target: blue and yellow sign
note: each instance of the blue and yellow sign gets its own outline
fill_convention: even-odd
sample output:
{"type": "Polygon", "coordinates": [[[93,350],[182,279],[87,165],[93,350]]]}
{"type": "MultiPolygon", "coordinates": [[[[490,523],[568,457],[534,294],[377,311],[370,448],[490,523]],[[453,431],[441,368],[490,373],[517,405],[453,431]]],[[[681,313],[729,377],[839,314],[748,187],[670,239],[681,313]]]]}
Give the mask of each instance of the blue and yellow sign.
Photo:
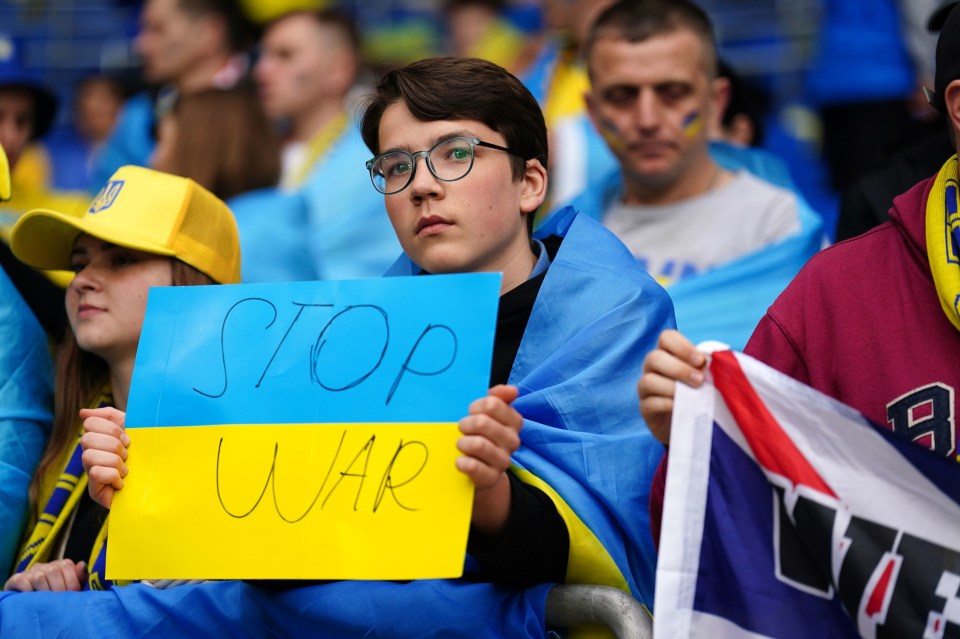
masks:
{"type": "Polygon", "coordinates": [[[327,282],[152,288],[132,381],[126,425],[131,441],[125,485],[114,499],[109,529],[107,576],[112,579],[206,578],[402,579],[455,577],[461,575],[474,490],[468,478],[455,468],[457,423],[473,400],[485,395],[488,383],[500,283],[497,273],[327,282]]]}

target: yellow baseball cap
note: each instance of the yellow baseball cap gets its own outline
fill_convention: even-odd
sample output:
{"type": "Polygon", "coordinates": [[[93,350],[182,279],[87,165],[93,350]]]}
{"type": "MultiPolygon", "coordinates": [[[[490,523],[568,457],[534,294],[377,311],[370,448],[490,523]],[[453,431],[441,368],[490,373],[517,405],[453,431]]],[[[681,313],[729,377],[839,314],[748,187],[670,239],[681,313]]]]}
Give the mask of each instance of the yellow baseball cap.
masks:
{"type": "Polygon", "coordinates": [[[175,257],[201,271],[218,283],[236,283],[240,281],[240,252],[238,232],[234,216],[225,203],[193,180],[137,166],[124,166],[119,169],[102,188],[81,216],[40,209],[28,211],[17,222],[12,230],[11,247],[17,258],[28,265],[42,269],[70,269],[73,246],[78,235],[85,233],[114,244],[155,254],[175,257]]]}

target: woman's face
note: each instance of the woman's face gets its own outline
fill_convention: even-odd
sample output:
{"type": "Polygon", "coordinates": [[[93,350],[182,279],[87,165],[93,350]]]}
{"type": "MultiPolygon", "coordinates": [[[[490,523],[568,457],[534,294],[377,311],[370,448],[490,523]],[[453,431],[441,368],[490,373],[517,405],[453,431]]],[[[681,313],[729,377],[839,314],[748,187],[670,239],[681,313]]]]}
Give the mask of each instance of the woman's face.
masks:
{"type": "Polygon", "coordinates": [[[83,233],[77,239],[72,256],[73,269],[76,274],[66,293],[66,306],[68,318],[80,348],[100,357],[110,365],[134,358],[143,322],[148,291],[151,286],[172,286],[172,263],[171,258],[115,245],[83,233]]]}

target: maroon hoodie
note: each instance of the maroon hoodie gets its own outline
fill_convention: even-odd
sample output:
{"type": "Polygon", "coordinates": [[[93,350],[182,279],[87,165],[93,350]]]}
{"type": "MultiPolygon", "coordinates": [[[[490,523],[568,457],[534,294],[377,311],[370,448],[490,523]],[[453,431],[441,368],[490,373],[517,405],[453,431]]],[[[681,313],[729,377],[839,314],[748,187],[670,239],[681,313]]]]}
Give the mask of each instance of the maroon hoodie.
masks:
{"type": "MultiPolygon", "coordinates": [[[[937,453],[956,459],[958,452],[957,404],[960,387],[960,332],[950,323],[941,307],[926,254],[925,215],[927,196],[935,181],[931,177],[894,199],[890,221],[864,234],[821,251],[811,259],[769,309],[744,349],[745,353],[802,382],[857,409],[868,418],[937,453]]],[[[651,523],[658,541],[666,463],[662,463],[654,480],[651,498],[651,523]]]]}
{"type": "Polygon", "coordinates": [[[894,200],[890,221],[864,234],[824,250],[814,256],[768,310],[745,348],[745,353],[849,405],[877,423],[944,456],[957,456],[957,392],[960,388],[960,333],[946,317],[936,292],[926,252],[925,215],[927,197],[935,179],[923,181],[894,200]]]}

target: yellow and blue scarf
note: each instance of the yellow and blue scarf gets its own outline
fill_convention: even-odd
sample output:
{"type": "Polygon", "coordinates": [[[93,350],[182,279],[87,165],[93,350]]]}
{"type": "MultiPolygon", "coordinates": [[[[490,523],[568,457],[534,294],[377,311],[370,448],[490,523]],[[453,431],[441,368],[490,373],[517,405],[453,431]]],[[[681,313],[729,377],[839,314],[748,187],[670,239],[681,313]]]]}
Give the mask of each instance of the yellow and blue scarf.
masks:
{"type": "Polygon", "coordinates": [[[933,278],[943,311],[954,327],[960,330],[960,214],[958,200],[957,155],[953,155],[941,168],[927,199],[926,210],[926,231],[927,253],[933,278]]]}
{"type": "MultiPolygon", "coordinates": [[[[78,423],[77,436],[73,445],[68,451],[61,471],[51,491],[47,487],[49,482],[44,481],[44,491],[40,498],[47,497],[46,503],[29,537],[20,552],[15,572],[23,572],[34,564],[49,561],[62,531],[87,488],[88,477],[83,468],[80,439],[83,433],[82,424],[78,423]]],[[[124,585],[119,582],[115,583],[105,579],[105,568],[107,525],[106,520],[97,535],[88,563],[89,576],[84,590],[105,590],[114,585],[124,585]]],[[[108,389],[104,389],[96,397],[91,406],[102,407],[112,405],[112,397],[108,389]]]]}

